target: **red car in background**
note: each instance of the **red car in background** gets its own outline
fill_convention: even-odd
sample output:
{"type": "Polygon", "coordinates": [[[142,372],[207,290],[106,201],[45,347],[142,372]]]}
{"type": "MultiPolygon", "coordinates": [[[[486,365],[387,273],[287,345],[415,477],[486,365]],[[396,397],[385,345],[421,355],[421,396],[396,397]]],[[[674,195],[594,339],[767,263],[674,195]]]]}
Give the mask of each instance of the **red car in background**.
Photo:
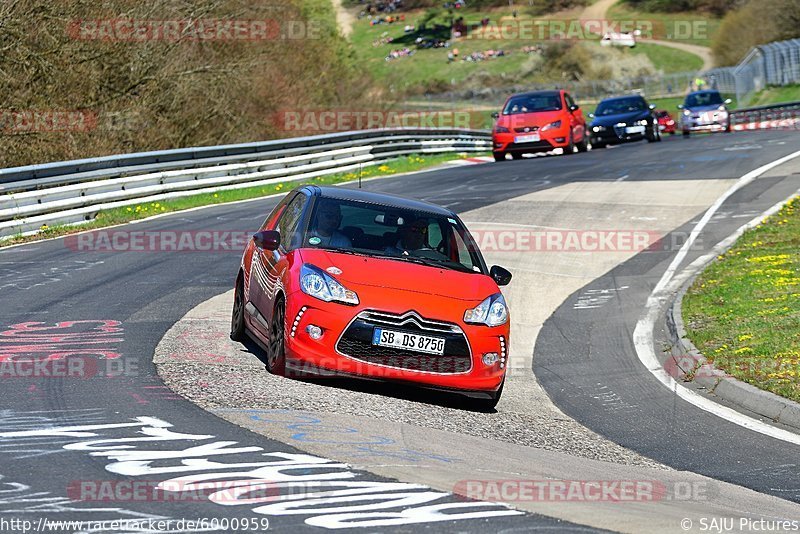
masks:
{"type": "Polygon", "coordinates": [[[547,152],[561,148],[564,154],[573,154],[575,148],[582,152],[587,151],[590,143],[585,120],[580,108],[565,90],[552,90],[515,94],[508,98],[501,113],[492,115],[496,120],[493,130],[493,154],[496,161],[504,161],[508,153],[515,159],[521,159],[524,153],[547,152]]]}
{"type": "Polygon", "coordinates": [[[667,110],[656,110],[655,113],[658,122],[659,130],[663,133],[667,133],[673,135],[676,133],[676,122],[667,110]]]}
{"type": "Polygon", "coordinates": [[[509,311],[498,287],[509,283],[512,274],[499,266],[488,268],[469,232],[454,212],[432,204],[388,195],[335,187],[306,186],[289,193],[276,207],[246,247],[235,284],[231,338],[240,342],[250,337],[266,351],[267,369],[276,375],[291,371],[343,375],[410,382],[428,387],[465,393],[484,409],[493,408],[501,396],[508,360],[509,336],[509,311]]]}

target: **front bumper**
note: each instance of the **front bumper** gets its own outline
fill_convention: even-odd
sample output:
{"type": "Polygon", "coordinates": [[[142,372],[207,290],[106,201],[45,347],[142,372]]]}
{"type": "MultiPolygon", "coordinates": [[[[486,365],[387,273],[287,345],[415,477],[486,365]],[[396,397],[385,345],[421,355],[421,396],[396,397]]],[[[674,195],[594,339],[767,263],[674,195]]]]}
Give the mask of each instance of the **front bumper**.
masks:
{"type": "Polygon", "coordinates": [[[636,141],[645,140],[647,128],[651,126],[631,125],[630,127],[641,129],[641,131],[632,132],[626,131],[629,126],[621,127],[611,126],[599,131],[595,131],[593,126],[591,129],[591,139],[593,144],[613,144],[636,141]]]}
{"type": "Polygon", "coordinates": [[[493,152],[498,153],[527,153],[548,152],[560,148],[566,148],[569,144],[570,129],[568,125],[560,128],[542,131],[530,132],[493,133],[493,152]],[[528,141],[520,139],[532,135],[538,135],[540,140],[528,141]]]}
{"type": "Polygon", "coordinates": [[[729,128],[730,122],[730,116],[728,112],[723,112],[717,111],[715,112],[706,112],[698,114],[687,115],[683,115],[681,119],[681,127],[683,131],[714,131],[723,130],[729,128]]]}
{"type": "MultiPolygon", "coordinates": [[[[488,327],[443,319],[421,299],[414,311],[419,317],[436,322],[449,322],[461,330],[463,340],[459,345],[456,333],[451,334],[426,332],[430,336],[446,338],[444,356],[409,352],[370,345],[371,333],[368,321],[361,320],[365,313],[376,312],[375,307],[364,304],[353,306],[323,302],[301,293],[294,293],[287,301],[287,326],[286,353],[287,369],[327,376],[354,376],[365,378],[408,382],[433,388],[471,392],[494,393],[500,388],[508,363],[508,323],[499,327],[488,327]],[[489,365],[482,363],[483,354],[492,352],[505,357],[503,368],[499,362],[489,365]],[[320,339],[312,339],[306,329],[311,324],[321,327],[324,333],[320,339]],[[351,336],[344,336],[345,331],[356,334],[351,336]]],[[[388,307],[381,308],[380,313],[401,316],[410,310],[388,307]]],[[[394,330],[411,331],[416,328],[412,323],[401,326],[387,326],[394,330]]]]}

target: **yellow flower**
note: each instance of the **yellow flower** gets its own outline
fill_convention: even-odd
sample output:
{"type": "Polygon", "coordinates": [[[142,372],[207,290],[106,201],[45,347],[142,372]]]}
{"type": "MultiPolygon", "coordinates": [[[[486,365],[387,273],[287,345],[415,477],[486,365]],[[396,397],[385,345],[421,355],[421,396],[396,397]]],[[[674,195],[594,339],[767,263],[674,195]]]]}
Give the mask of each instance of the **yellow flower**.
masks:
{"type": "Polygon", "coordinates": [[[132,208],[131,207],[127,207],[127,211],[130,212],[132,211],[132,208]]]}
{"type": "Polygon", "coordinates": [[[739,341],[745,341],[751,339],[752,339],[753,336],[750,334],[742,334],[744,335],[740,335],[738,338],[739,341]]]}
{"type": "Polygon", "coordinates": [[[218,198],[219,195],[216,193],[214,193],[213,196],[213,198],[218,198]]]}

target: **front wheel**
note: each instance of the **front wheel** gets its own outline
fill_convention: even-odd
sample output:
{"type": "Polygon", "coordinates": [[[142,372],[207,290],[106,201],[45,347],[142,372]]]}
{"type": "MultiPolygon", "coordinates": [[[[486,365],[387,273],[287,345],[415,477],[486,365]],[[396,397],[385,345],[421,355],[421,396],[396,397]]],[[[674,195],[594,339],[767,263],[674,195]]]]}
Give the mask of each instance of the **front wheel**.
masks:
{"type": "Polygon", "coordinates": [[[495,162],[498,162],[505,161],[506,157],[506,154],[502,152],[500,153],[494,152],[493,154],[495,162]]]}
{"type": "Polygon", "coordinates": [[[267,369],[270,373],[281,376],[285,374],[285,307],[283,302],[279,301],[276,305],[273,315],[270,331],[269,350],[267,356],[267,369]]]}
{"type": "Polygon", "coordinates": [[[515,160],[522,160],[523,158],[523,153],[518,153],[514,152],[516,153],[512,153],[512,158],[515,160]]]}
{"type": "Polygon", "coordinates": [[[584,153],[588,151],[591,145],[589,138],[585,135],[584,135],[583,139],[579,144],[578,142],[577,147],[578,151],[584,153]]]}
{"type": "Polygon", "coordinates": [[[241,275],[237,280],[234,292],[234,300],[231,321],[230,339],[237,342],[242,342],[246,339],[245,326],[244,311],[245,306],[244,299],[243,281],[241,275]]]}
{"type": "Polygon", "coordinates": [[[683,130],[682,134],[684,138],[689,138],[690,136],[690,131],[688,130],[683,130]]]}
{"type": "Polygon", "coordinates": [[[574,154],[575,150],[575,145],[573,137],[571,133],[570,134],[569,143],[567,147],[563,148],[563,154],[566,155],[570,155],[574,154]]]}

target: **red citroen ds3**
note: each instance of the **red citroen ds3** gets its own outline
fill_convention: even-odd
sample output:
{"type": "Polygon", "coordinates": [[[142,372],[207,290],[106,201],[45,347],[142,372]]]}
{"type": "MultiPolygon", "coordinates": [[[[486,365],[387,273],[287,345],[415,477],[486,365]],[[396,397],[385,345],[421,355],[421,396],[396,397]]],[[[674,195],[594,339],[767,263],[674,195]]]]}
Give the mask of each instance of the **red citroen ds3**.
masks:
{"type": "Polygon", "coordinates": [[[498,265],[488,269],[470,233],[455,213],[436,205],[395,196],[335,187],[306,186],[290,192],[276,207],[246,247],[235,285],[231,338],[240,342],[249,336],[266,352],[267,368],[271,373],[306,372],[400,381],[463,393],[485,408],[492,409],[501,397],[508,359],[509,341],[509,312],[498,286],[509,284],[512,274],[498,265]]]}
{"type": "Polygon", "coordinates": [[[559,148],[567,155],[574,153],[575,148],[582,152],[588,151],[590,141],[582,111],[567,92],[562,90],[552,90],[516,94],[509,97],[504,105],[501,113],[492,115],[496,120],[493,130],[493,154],[496,161],[504,161],[508,153],[515,159],[521,159],[524,153],[547,152],[559,148]]]}

